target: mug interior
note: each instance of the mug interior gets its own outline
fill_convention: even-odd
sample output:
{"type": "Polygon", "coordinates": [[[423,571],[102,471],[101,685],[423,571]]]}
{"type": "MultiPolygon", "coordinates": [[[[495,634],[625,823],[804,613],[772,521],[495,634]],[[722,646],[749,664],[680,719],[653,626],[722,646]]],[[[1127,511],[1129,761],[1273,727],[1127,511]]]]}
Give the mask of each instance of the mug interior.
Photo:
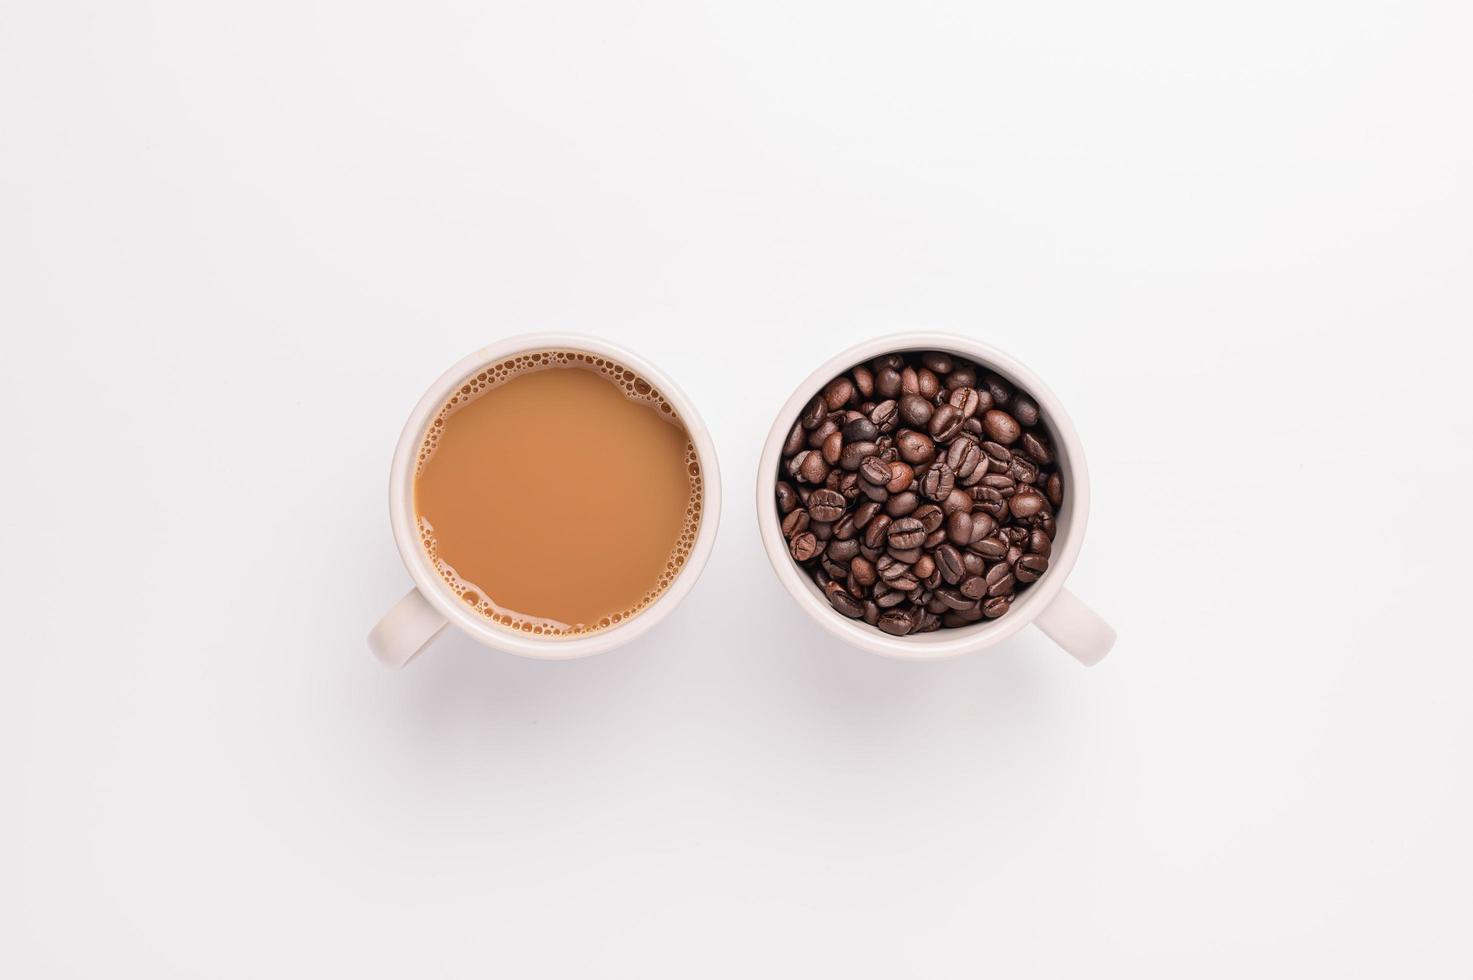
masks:
{"type": "Polygon", "coordinates": [[[1005,353],[965,337],[935,333],[908,333],[874,339],[837,355],[810,375],[783,407],[768,438],[759,466],[758,489],[759,527],[768,555],[781,581],[805,609],[826,629],[853,645],[881,654],[906,659],[942,659],[994,645],[1025,627],[1055,598],[1077,559],[1087,521],[1089,492],[1087,471],[1078,437],[1059,400],[1030,370],[1005,353]],[[1006,615],[994,620],[900,637],[887,634],[861,620],[849,619],[834,609],[812,578],[793,561],[782,533],[773,487],[779,473],[782,443],[805,405],[835,376],[884,354],[940,350],[994,372],[1035,399],[1040,406],[1065,485],[1065,502],[1056,514],[1057,529],[1048,571],[1017,597],[1006,615]]]}
{"type": "Polygon", "coordinates": [[[402,431],[391,469],[390,503],[392,528],[402,559],[421,593],[446,619],[486,645],[536,659],[572,659],[604,652],[634,639],[669,613],[690,590],[705,564],[714,540],[720,512],[720,476],[713,441],[689,399],[668,377],[637,355],[600,339],[578,335],[546,333],[513,337],[475,352],[448,369],[422,397],[402,431]],[[657,388],[678,416],[700,460],[702,504],[695,540],[680,570],[663,592],[645,608],[613,625],[575,636],[535,635],[494,623],[466,605],[441,577],[420,542],[414,508],[414,475],[419,449],[429,426],[449,398],[467,381],[493,364],[524,354],[553,350],[567,350],[609,359],[635,372],[657,388]]]}

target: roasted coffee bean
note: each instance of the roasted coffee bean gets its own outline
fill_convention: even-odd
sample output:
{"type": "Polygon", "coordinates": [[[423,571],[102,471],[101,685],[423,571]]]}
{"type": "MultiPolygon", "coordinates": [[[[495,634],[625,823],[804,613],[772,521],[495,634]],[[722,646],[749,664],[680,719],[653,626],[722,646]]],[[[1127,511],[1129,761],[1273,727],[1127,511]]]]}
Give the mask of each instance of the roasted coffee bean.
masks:
{"type": "Polygon", "coordinates": [[[893,610],[883,614],[879,619],[878,624],[879,629],[891,635],[904,636],[910,632],[914,624],[911,614],[906,611],[893,610]]]}
{"type": "Polygon", "coordinates": [[[900,635],[960,627],[1006,614],[1014,596],[1047,572],[1065,490],[1037,401],[998,375],[940,351],[886,354],[831,379],[802,409],[783,442],[775,499],[788,549],[840,614],[900,635]]]}
{"type": "Polygon", "coordinates": [[[855,523],[855,515],[851,512],[845,512],[833,525],[833,538],[844,541],[855,540],[857,545],[858,528],[855,523]]]}
{"type": "Polygon", "coordinates": [[[873,485],[883,486],[889,482],[892,476],[891,467],[876,455],[871,455],[862,460],[857,471],[861,478],[873,485]]]}
{"type": "Polygon", "coordinates": [[[1007,513],[1007,501],[999,491],[991,487],[979,486],[974,489],[974,497],[978,508],[986,512],[996,520],[1002,520],[1007,513]]]}
{"type": "Polygon", "coordinates": [[[975,441],[966,437],[958,437],[948,447],[946,458],[948,464],[958,478],[963,479],[970,476],[976,470],[982,459],[981,449],[975,441]]]}
{"type": "Polygon", "coordinates": [[[796,454],[805,447],[807,432],[800,423],[795,423],[790,430],[782,450],[782,456],[789,457],[796,454]]]}
{"type": "Polygon", "coordinates": [[[946,518],[946,529],[947,537],[955,546],[965,546],[971,543],[972,539],[973,520],[970,512],[962,511],[955,511],[946,518]]]}
{"type": "Polygon", "coordinates": [[[962,412],[950,404],[942,404],[932,415],[928,426],[928,430],[932,438],[939,442],[948,442],[956,437],[960,433],[963,420],[962,412]]]}
{"type": "Polygon", "coordinates": [[[935,400],[941,391],[941,383],[936,374],[927,368],[923,367],[917,371],[917,390],[920,395],[929,402],[935,400]]]}
{"type": "Polygon", "coordinates": [[[969,491],[959,487],[954,487],[952,491],[941,504],[943,511],[946,516],[958,511],[970,511],[975,503],[969,491]]]}
{"type": "Polygon", "coordinates": [[[983,376],[982,382],[988,391],[995,405],[1007,405],[1011,398],[1013,390],[1009,383],[994,373],[989,372],[983,376]]]}
{"type": "Polygon", "coordinates": [[[1002,497],[1010,497],[1015,493],[1017,488],[1014,480],[1006,474],[988,474],[981,482],[981,486],[997,491],[1002,497]]]}
{"type": "Polygon", "coordinates": [[[985,579],[988,596],[996,596],[1011,593],[1015,586],[1015,579],[1011,569],[1005,562],[999,562],[988,569],[985,579]]]}
{"type": "Polygon", "coordinates": [[[801,502],[797,492],[792,485],[784,481],[779,481],[776,485],[776,501],[780,513],[787,514],[799,506],[801,502]]]}
{"type": "Polygon", "coordinates": [[[1023,434],[1022,441],[1023,451],[1035,462],[1039,465],[1050,465],[1053,461],[1053,455],[1047,444],[1033,432],[1023,434]]]}
{"type": "Polygon", "coordinates": [[[885,512],[893,518],[904,517],[914,512],[920,504],[920,498],[916,493],[908,491],[892,495],[884,505],[885,512]]]}
{"type": "Polygon", "coordinates": [[[1010,414],[998,409],[987,411],[983,417],[983,427],[990,439],[1004,445],[1010,445],[1018,439],[1021,434],[1021,429],[1017,421],[1010,414]]]}
{"type": "Polygon", "coordinates": [[[952,388],[949,394],[948,403],[959,411],[964,421],[975,416],[981,408],[981,398],[975,389],[968,387],[952,388]]]}
{"type": "Polygon", "coordinates": [[[902,517],[891,524],[887,532],[887,539],[890,546],[898,548],[909,548],[918,547],[926,537],[926,532],[921,521],[913,517],[902,517]]]}
{"type": "Polygon", "coordinates": [[[953,471],[944,461],[937,461],[927,468],[925,475],[921,482],[921,494],[930,500],[939,501],[949,496],[955,485],[955,479],[953,471]]]}
{"type": "Polygon", "coordinates": [[[948,375],[954,370],[954,363],[952,357],[946,353],[935,351],[930,351],[920,354],[920,362],[922,366],[938,375],[948,375]]]}
{"type": "Polygon", "coordinates": [[[1035,491],[1030,490],[1014,494],[1010,499],[1009,506],[1012,515],[1017,518],[1026,518],[1031,517],[1040,512],[1046,504],[1044,498],[1035,491]]]}
{"type": "Polygon", "coordinates": [[[849,471],[857,471],[864,459],[874,456],[878,448],[874,442],[854,442],[843,447],[838,461],[842,469],[849,471]]]}
{"type": "Polygon", "coordinates": [[[883,592],[876,591],[875,601],[880,608],[885,609],[894,607],[908,601],[908,597],[905,592],[886,588],[883,592]]]}
{"type": "Polygon", "coordinates": [[[841,376],[828,383],[823,390],[823,394],[828,410],[833,411],[844,407],[857,393],[852,381],[847,377],[841,376]]]}
{"type": "Polygon", "coordinates": [[[1038,466],[1029,459],[1019,456],[1014,456],[1009,466],[1008,475],[1019,483],[1034,484],[1037,480],[1039,475],[1038,466]]]}
{"type": "Polygon", "coordinates": [[[811,450],[804,450],[792,459],[789,465],[790,472],[801,481],[811,484],[822,484],[827,477],[829,468],[818,451],[811,450]]]}
{"type": "Polygon", "coordinates": [[[898,493],[909,488],[914,481],[914,470],[906,463],[897,460],[889,463],[890,476],[885,488],[892,493],[898,493]]]}
{"type": "Polygon", "coordinates": [[[1017,559],[1013,567],[1015,576],[1019,582],[1026,583],[1035,581],[1047,570],[1049,562],[1045,556],[1038,554],[1026,554],[1017,559]]]}
{"type": "Polygon", "coordinates": [[[901,393],[901,375],[899,371],[889,365],[876,369],[875,376],[875,392],[878,397],[886,399],[896,398],[901,393]]]}
{"type": "Polygon", "coordinates": [[[902,395],[899,401],[899,412],[901,420],[907,425],[916,429],[925,428],[930,421],[934,411],[933,405],[918,394],[907,394],[902,395]]]}
{"type": "Polygon", "coordinates": [[[864,605],[843,588],[836,585],[828,591],[828,598],[833,607],[843,615],[850,618],[860,618],[864,612],[864,605]]]}
{"type": "Polygon", "coordinates": [[[812,430],[824,421],[827,411],[827,407],[824,400],[821,396],[815,395],[807,404],[798,419],[802,427],[807,430],[812,430]]]}
{"type": "MultiPolygon", "coordinates": [[[[906,569],[902,573],[888,580],[891,587],[906,592],[915,591],[920,585],[919,580],[910,569],[904,558],[907,553],[901,552],[892,556],[906,569]]],[[[909,554],[914,555],[919,553],[919,549],[911,549],[909,554]]]]}
{"type": "Polygon", "coordinates": [[[790,550],[793,558],[799,562],[809,561],[819,553],[819,544],[815,536],[810,532],[804,532],[794,536],[790,542],[790,550]]]}
{"type": "Polygon", "coordinates": [[[961,579],[965,571],[962,556],[955,546],[948,544],[943,544],[934,551],[935,565],[943,580],[950,584],[957,584],[961,579]]]}
{"type": "Polygon", "coordinates": [[[1061,476],[1057,473],[1053,473],[1049,477],[1047,484],[1047,498],[1054,507],[1062,507],[1064,490],[1061,476]]]}
{"type": "Polygon", "coordinates": [[[783,518],[781,526],[784,538],[789,539],[807,530],[810,523],[810,516],[806,510],[798,509],[790,512],[783,518]]]}
{"type": "Polygon", "coordinates": [[[881,511],[882,507],[880,503],[872,500],[865,500],[855,507],[853,513],[854,528],[862,530],[881,511]]]}
{"type": "Polygon", "coordinates": [[[842,429],[843,436],[846,442],[855,443],[873,442],[879,435],[879,427],[868,418],[862,416],[847,422],[842,429]]]}
{"type": "Polygon", "coordinates": [[[910,429],[903,429],[897,434],[895,444],[900,454],[901,459],[910,464],[915,465],[929,462],[935,456],[935,444],[931,437],[923,433],[910,429]]]}
{"type": "Polygon", "coordinates": [[[827,556],[835,561],[847,563],[859,554],[859,543],[852,539],[839,539],[835,538],[830,540],[826,552],[827,556]]]}
{"type": "Polygon", "coordinates": [[[821,449],[825,442],[834,434],[840,431],[837,422],[831,418],[826,418],[819,425],[809,432],[806,441],[809,448],[821,449]]]}
{"type": "Polygon", "coordinates": [[[832,466],[836,465],[839,461],[843,445],[843,437],[842,432],[836,429],[824,441],[821,447],[821,452],[825,462],[832,466]]]}
{"type": "Polygon", "coordinates": [[[1040,417],[1039,408],[1035,401],[1026,395],[1016,392],[1009,407],[1011,413],[1018,422],[1027,428],[1038,424],[1040,417]]]}
{"type": "Polygon", "coordinates": [[[880,432],[887,433],[893,430],[899,421],[899,413],[897,401],[888,399],[876,405],[869,413],[870,420],[880,432]]]}
{"type": "Polygon", "coordinates": [[[940,528],[944,521],[944,514],[940,508],[933,504],[923,504],[914,511],[912,516],[921,522],[924,530],[928,535],[940,528]]]}
{"type": "Polygon", "coordinates": [[[990,560],[999,560],[1005,556],[1009,547],[1007,540],[1001,536],[996,534],[976,542],[970,547],[980,555],[990,560]]]}
{"type": "Polygon", "coordinates": [[[888,531],[893,519],[886,515],[880,514],[867,523],[863,539],[863,544],[872,549],[880,549],[884,547],[888,537],[888,531]]]}

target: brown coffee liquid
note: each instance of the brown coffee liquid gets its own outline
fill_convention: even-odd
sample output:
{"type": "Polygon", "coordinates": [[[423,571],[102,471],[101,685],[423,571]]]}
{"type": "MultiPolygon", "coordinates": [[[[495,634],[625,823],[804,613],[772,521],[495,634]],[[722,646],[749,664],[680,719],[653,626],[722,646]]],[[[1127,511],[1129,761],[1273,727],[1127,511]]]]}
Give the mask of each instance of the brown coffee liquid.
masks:
{"type": "Polygon", "coordinates": [[[535,635],[572,636],[612,626],[642,611],[668,587],[683,566],[694,543],[701,516],[701,474],[696,451],[674,408],[645,379],[609,359],[577,351],[547,351],[518,357],[489,366],[466,381],[431,422],[420,448],[413,503],[424,548],[449,588],[494,623],[535,635]]]}

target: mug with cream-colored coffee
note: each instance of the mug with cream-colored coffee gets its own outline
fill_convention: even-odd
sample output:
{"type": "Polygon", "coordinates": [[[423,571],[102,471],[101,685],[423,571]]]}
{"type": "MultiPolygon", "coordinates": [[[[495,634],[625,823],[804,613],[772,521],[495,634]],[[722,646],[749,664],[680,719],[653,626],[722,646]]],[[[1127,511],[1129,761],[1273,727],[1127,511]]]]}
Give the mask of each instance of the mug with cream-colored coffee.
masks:
{"type": "Polygon", "coordinates": [[[719,519],[719,474],[713,442],[688,399],[661,372],[631,352],[594,338],[557,333],[514,337],[472,354],[448,370],[421,399],[403,430],[390,471],[390,514],[395,540],[415,586],[370,632],[370,647],[385,664],[403,666],[449,623],[486,645],[536,659],[568,659],[603,652],[635,638],[668,614],[694,584],[710,552],[719,519]]]}

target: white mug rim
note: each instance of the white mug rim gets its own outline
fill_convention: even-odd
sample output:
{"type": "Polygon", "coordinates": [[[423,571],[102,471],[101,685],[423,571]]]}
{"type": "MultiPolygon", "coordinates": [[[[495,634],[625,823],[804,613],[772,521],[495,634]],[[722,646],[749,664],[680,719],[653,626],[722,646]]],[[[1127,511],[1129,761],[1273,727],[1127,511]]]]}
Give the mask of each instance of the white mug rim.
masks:
{"type": "Polygon", "coordinates": [[[662,371],[632,351],[597,337],[565,332],[533,332],[505,338],[465,356],[441,374],[416,404],[400,435],[391,466],[389,486],[391,527],[402,561],[422,596],[448,621],[484,645],[532,659],[565,660],[597,655],[631,642],[665,618],[691,590],[709,558],[719,526],[721,501],[719,465],[710,432],[687,395],[662,371]],[[647,608],[620,623],[590,634],[568,638],[525,636],[488,621],[451,592],[429,560],[417,533],[413,503],[413,476],[424,431],[455,390],[488,365],[522,354],[550,350],[572,350],[609,358],[648,380],[676,410],[697,452],[702,472],[702,515],[694,543],[681,570],[665,591],[647,608]]]}
{"type": "Polygon", "coordinates": [[[1090,491],[1083,448],[1073,424],[1059,399],[1032,370],[1010,355],[986,343],[957,334],[932,331],[907,331],[873,338],[834,355],[809,374],[780,409],[764,445],[758,464],[756,494],[758,530],[770,563],[786,591],[825,630],[849,644],[885,656],[908,660],[945,659],[991,647],[1016,634],[1036,619],[1060,593],[1077,560],[1087,525],[1090,491]],[[1055,452],[1062,465],[1067,498],[1059,517],[1060,529],[1048,571],[1016,599],[1006,616],[965,627],[899,637],[888,635],[860,620],[849,619],[836,611],[792,559],[781,531],[773,483],[788,432],[803,407],[831,379],[855,366],[892,351],[938,350],[970,359],[1014,383],[1037,401],[1055,438],[1055,452]]]}

